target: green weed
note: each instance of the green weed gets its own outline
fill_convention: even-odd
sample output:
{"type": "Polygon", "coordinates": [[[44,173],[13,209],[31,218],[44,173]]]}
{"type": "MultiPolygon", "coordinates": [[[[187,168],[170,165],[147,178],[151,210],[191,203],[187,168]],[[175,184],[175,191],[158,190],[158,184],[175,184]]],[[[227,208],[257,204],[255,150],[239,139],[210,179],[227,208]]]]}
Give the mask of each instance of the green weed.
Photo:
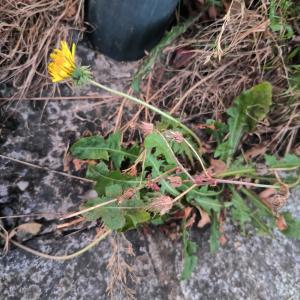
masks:
{"type": "Polygon", "coordinates": [[[292,26],[289,24],[288,19],[292,10],[294,9],[295,4],[290,0],[271,0],[269,6],[269,11],[270,29],[274,32],[278,33],[281,39],[290,39],[293,37],[294,33],[292,26]]]}
{"type": "Polygon", "coordinates": [[[97,164],[90,164],[86,176],[96,181],[95,187],[98,197],[85,202],[86,212],[82,214],[89,220],[100,220],[113,231],[122,232],[147,224],[163,225],[173,220],[175,215],[181,215],[181,226],[184,264],[181,279],[189,278],[198,261],[196,254],[197,246],[189,237],[188,228],[195,223],[195,217],[200,210],[202,221],[205,216],[211,224],[210,246],[212,253],[218,249],[222,233],[221,226],[225,222],[224,215],[231,215],[232,221],[245,233],[246,225],[251,224],[259,233],[271,235],[276,226],[286,235],[297,238],[300,234],[299,221],[293,219],[289,213],[280,214],[278,200],[285,203],[289,187],[299,184],[300,157],[289,154],[279,161],[275,156],[266,155],[255,160],[246,159],[238,147],[243,137],[254,129],[256,125],[266,117],[272,103],[272,86],[267,82],[263,82],[244,92],[234,100],[232,107],[227,112],[228,122],[224,124],[209,120],[206,133],[215,143],[215,148],[210,157],[202,154],[188,132],[168,120],[162,120],[145,133],[144,141],[140,144],[134,144],[126,148],[122,146],[120,133],[115,133],[106,138],[95,136],[82,138],[71,147],[72,155],[83,160],[95,160],[97,164]],[[283,170],[291,173],[291,177],[284,182],[278,175],[283,170]],[[263,198],[257,193],[272,190],[272,197],[263,198]],[[284,227],[278,222],[285,219],[284,227]],[[277,202],[271,202],[276,198],[277,202]]]}

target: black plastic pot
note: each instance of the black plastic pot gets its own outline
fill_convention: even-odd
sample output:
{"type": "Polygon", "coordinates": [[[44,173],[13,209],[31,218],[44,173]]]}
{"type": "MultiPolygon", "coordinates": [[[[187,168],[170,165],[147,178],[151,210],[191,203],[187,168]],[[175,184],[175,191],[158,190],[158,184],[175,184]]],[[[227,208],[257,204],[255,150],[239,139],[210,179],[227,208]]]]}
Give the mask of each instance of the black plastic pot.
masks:
{"type": "Polygon", "coordinates": [[[172,19],[179,0],[86,0],[86,21],[92,25],[92,30],[88,36],[94,47],[101,52],[117,60],[135,60],[144,56],[146,50],[148,51],[158,43],[172,19]]]}

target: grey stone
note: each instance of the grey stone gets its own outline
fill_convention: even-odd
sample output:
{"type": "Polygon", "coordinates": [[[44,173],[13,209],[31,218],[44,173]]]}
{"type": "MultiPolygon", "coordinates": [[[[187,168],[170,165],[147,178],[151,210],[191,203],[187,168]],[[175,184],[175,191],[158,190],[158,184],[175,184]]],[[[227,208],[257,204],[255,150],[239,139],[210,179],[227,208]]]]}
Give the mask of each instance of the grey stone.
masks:
{"type": "Polygon", "coordinates": [[[8,195],[8,187],[5,185],[1,184],[0,187],[0,197],[4,197],[8,195]]]}
{"type": "Polygon", "coordinates": [[[8,203],[9,202],[8,195],[8,186],[4,184],[0,184],[0,204],[8,203]]]}
{"type": "Polygon", "coordinates": [[[17,184],[17,187],[22,191],[24,191],[28,188],[29,184],[29,182],[27,181],[21,181],[23,180],[19,181],[17,184]]]}
{"type": "MultiPolygon", "coordinates": [[[[225,247],[215,254],[210,254],[208,247],[208,231],[193,231],[192,236],[200,245],[199,255],[199,265],[190,280],[181,282],[177,279],[182,267],[181,243],[168,240],[156,227],[150,233],[132,232],[127,236],[134,244],[137,255],[132,263],[136,276],[136,283],[131,286],[135,289],[137,299],[261,299],[299,299],[300,280],[300,242],[289,240],[278,234],[272,239],[259,237],[242,237],[236,233],[233,227],[228,226],[226,233],[229,241],[225,247]]],[[[40,294],[40,288],[43,292],[43,299],[107,299],[105,292],[109,274],[105,267],[110,256],[111,248],[108,239],[91,251],[71,261],[55,262],[35,257],[18,250],[11,250],[1,261],[1,269],[0,280],[2,284],[0,288],[1,294],[6,299],[19,299],[28,295],[38,298],[40,294]]],[[[44,251],[55,253],[63,253],[65,248],[71,251],[83,245],[82,241],[86,242],[92,235],[83,234],[56,239],[40,240],[32,245],[40,248],[44,251]]]]}
{"type": "MultiPolygon", "coordinates": [[[[128,285],[135,290],[137,299],[170,300],[225,299],[300,300],[300,241],[288,239],[276,231],[273,238],[254,236],[241,236],[230,223],[225,228],[227,243],[215,254],[210,254],[208,242],[209,229],[191,231],[191,236],[199,245],[199,263],[190,280],[180,282],[179,278],[182,268],[182,246],[180,241],[172,241],[162,233],[158,227],[127,232],[126,237],[131,243],[136,254],[135,258],[124,256],[133,269],[136,279],[128,281],[128,285]]],[[[103,122],[117,110],[119,102],[111,102],[109,106],[101,105],[94,106],[95,100],[68,101],[50,101],[45,108],[39,104],[32,105],[27,101],[21,101],[15,109],[13,127],[10,132],[6,129],[1,148],[1,154],[59,171],[63,171],[63,158],[66,150],[86,129],[94,134],[103,133],[112,128],[113,124],[103,122]]],[[[110,298],[106,292],[110,274],[107,270],[107,263],[113,252],[112,236],[102,242],[92,250],[70,261],[58,262],[37,257],[11,246],[8,254],[0,259],[0,298],[9,300],[22,299],[65,300],[82,299],[97,300],[110,298]]],[[[38,169],[0,158],[0,181],[5,187],[0,190],[0,196],[9,199],[0,213],[4,215],[52,212],[52,214],[36,216],[35,220],[43,222],[50,228],[54,228],[57,217],[54,213],[76,211],[86,197],[91,196],[91,184],[45,170],[38,169]],[[23,182],[29,183],[26,187],[12,188],[12,183],[23,182]]],[[[79,227],[78,232],[62,231],[59,235],[46,227],[40,237],[29,240],[25,244],[44,252],[61,255],[75,251],[90,242],[95,234],[93,224],[92,228],[79,227]]],[[[124,91],[128,84],[136,64],[114,62],[81,46],[79,50],[87,60],[91,60],[96,80],[124,91]]],[[[286,207],[296,216],[300,218],[300,190],[294,190],[286,207]]],[[[19,219],[13,222],[3,219],[3,225],[11,228],[18,225],[19,219]]],[[[83,87],[81,94],[92,94],[98,91],[90,87],[83,87]]],[[[84,172],[76,173],[70,164],[70,173],[84,177],[84,172]]],[[[124,295],[113,299],[125,299],[124,295]]],[[[33,220],[28,217],[21,222],[33,220]]]]}

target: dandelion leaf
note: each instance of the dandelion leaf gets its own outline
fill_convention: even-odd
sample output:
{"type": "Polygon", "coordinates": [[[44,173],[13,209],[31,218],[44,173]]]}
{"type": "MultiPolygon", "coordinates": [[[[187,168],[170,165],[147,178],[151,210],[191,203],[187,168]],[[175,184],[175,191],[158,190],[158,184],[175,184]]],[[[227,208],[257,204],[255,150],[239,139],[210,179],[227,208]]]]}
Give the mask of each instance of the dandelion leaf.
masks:
{"type": "Polygon", "coordinates": [[[155,150],[154,155],[157,157],[161,155],[163,155],[165,159],[168,164],[176,164],[176,161],[175,161],[170,149],[169,149],[167,144],[166,143],[166,142],[160,134],[156,133],[152,133],[145,138],[144,145],[146,149],[150,149],[150,150],[154,148],[155,150]]]}
{"type": "Polygon", "coordinates": [[[87,174],[88,177],[96,181],[95,190],[97,191],[98,195],[106,195],[106,190],[109,186],[117,184],[119,184],[123,189],[136,186],[139,182],[138,178],[123,174],[119,171],[118,170],[114,171],[109,171],[105,163],[103,162],[98,163],[100,164],[89,166],[87,174]]]}
{"type": "Polygon", "coordinates": [[[111,158],[116,169],[120,169],[121,164],[125,157],[134,158],[134,160],[137,156],[127,151],[121,147],[121,136],[119,132],[115,132],[117,133],[111,134],[106,140],[101,136],[95,136],[82,138],[74,144],[72,145],[71,150],[72,155],[81,159],[96,159],[108,161],[111,158]]]}
{"type": "Polygon", "coordinates": [[[210,251],[213,253],[217,251],[219,247],[220,244],[219,243],[220,235],[218,218],[218,214],[214,212],[212,215],[211,222],[210,233],[210,237],[209,241],[210,245],[210,251]]]}
{"type": "Polygon", "coordinates": [[[125,230],[134,229],[138,227],[139,225],[149,221],[151,218],[150,214],[146,211],[142,209],[137,209],[135,210],[128,210],[126,213],[126,224],[124,228],[122,229],[125,230]]]}
{"type": "Polygon", "coordinates": [[[190,240],[189,241],[188,233],[185,228],[183,235],[183,257],[184,261],[183,268],[180,279],[185,280],[190,278],[192,273],[197,265],[198,261],[198,257],[195,254],[197,253],[198,247],[196,243],[190,240]]]}
{"type": "MultiPolygon", "coordinates": [[[[159,176],[163,173],[172,168],[176,165],[175,164],[171,165],[167,164],[166,163],[165,161],[161,159],[157,159],[155,155],[154,155],[148,150],[146,155],[145,168],[150,167],[151,169],[152,178],[155,178],[159,176]]],[[[163,178],[161,178],[159,182],[161,186],[161,190],[159,190],[163,193],[167,192],[169,193],[173,196],[176,196],[180,193],[168,183],[168,181],[163,178]]]]}
{"type": "Polygon", "coordinates": [[[266,206],[256,194],[252,192],[245,188],[241,188],[241,192],[250,200],[251,208],[252,206],[251,221],[252,225],[256,228],[257,232],[258,233],[264,235],[270,235],[272,234],[272,230],[275,226],[275,218],[273,213],[270,209],[270,208],[266,206]]]}
{"type": "Polygon", "coordinates": [[[123,190],[121,185],[119,184],[111,184],[113,185],[109,185],[105,187],[105,192],[106,196],[111,198],[115,198],[122,195],[123,190]]]}
{"type": "Polygon", "coordinates": [[[265,155],[265,158],[267,166],[271,168],[300,168],[300,157],[293,154],[287,154],[286,156],[279,160],[277,160],[275,156],[267,155],[265,155]]]}
{"type": "Polygon", "coordinates": [[[231,188],[232,194],[232,211],[231,209],[232,218],[234,222],[239,224],[242,230],[244,231],[244,225],[251,222],[251,210],[237,191],[233,188],[231,188]]]}
{"type": "Polygon", "coordinates": [[[255,129],[257,122],[263,120],[269,111],[272,101],[272,87],[270,83],[266,82],[263,82],[242,93],[234,101],[232,107],[227,110],[227,113],[229,117],[228,121],[229,129],[229,137],[227,141],[218,146],[215,156],[225,160],[230,161],[236,150],[241,138],[246,132],[250,132],[255,129]]]}
{"type": "Polygon", "coordinates": [[[195,191],[191,190],[186,197],[186,200],[190,203],[194,205],[199,206],[205,210],[205,211],[209,212],[213,211],[219,213],[223,207],[227,207],[231,205],[231,203],[227,203],[227,204],[221,202],[217,199],[214,197],[210,197],[203,195],[200,194],[195,191]]]}
{"type": "MultiPolygon", "coordinates": [[[[92,221],[96,220],[101,219],[106,226],[112,230],[119,230],[124,227],[125,223],[125,219],[124,214],[120,207],[118,207],[116,203],[111,203],[106,206],[105,206],[97,208],[86,213],[83,215],[88,219],[86,220],[92,221]]],[[[85,205],[85,207],[92,207],[102,203],[104,203],[110,200],[108,197],[101,197],[103,198],[98,198],[91,200],[88,201],[85,205]]]]}
{"type": "Polygon", "coordinates": [[[287,225],[287,229],[281,232],[289,238],[300,239],[300,219],[295,219],[289,212],[285,212],[281,214],[284,216],[287,225]]]}

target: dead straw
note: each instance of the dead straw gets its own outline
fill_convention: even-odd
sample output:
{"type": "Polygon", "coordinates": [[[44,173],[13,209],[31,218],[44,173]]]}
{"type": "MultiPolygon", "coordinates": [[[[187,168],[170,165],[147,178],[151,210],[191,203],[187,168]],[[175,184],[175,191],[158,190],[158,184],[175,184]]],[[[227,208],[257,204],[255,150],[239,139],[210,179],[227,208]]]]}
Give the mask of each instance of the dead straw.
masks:
{"type": "MultiPolygon", "coordinates": [[[[83,0],[42,0],[38,1],[28,0],[24,1],[12,0],[1,0],[0,9],[0,83],[11,83],[15,90],[13,99],[21,99],[28,95],[38,94],[40,97],[48,83],[47,74],[48,54],[62,39],[77,40],[75,33],[78,35],[84,30],[83,23],[83,0]]],[[[53,93],[57,87],[54,85],[53,93]]]]}

